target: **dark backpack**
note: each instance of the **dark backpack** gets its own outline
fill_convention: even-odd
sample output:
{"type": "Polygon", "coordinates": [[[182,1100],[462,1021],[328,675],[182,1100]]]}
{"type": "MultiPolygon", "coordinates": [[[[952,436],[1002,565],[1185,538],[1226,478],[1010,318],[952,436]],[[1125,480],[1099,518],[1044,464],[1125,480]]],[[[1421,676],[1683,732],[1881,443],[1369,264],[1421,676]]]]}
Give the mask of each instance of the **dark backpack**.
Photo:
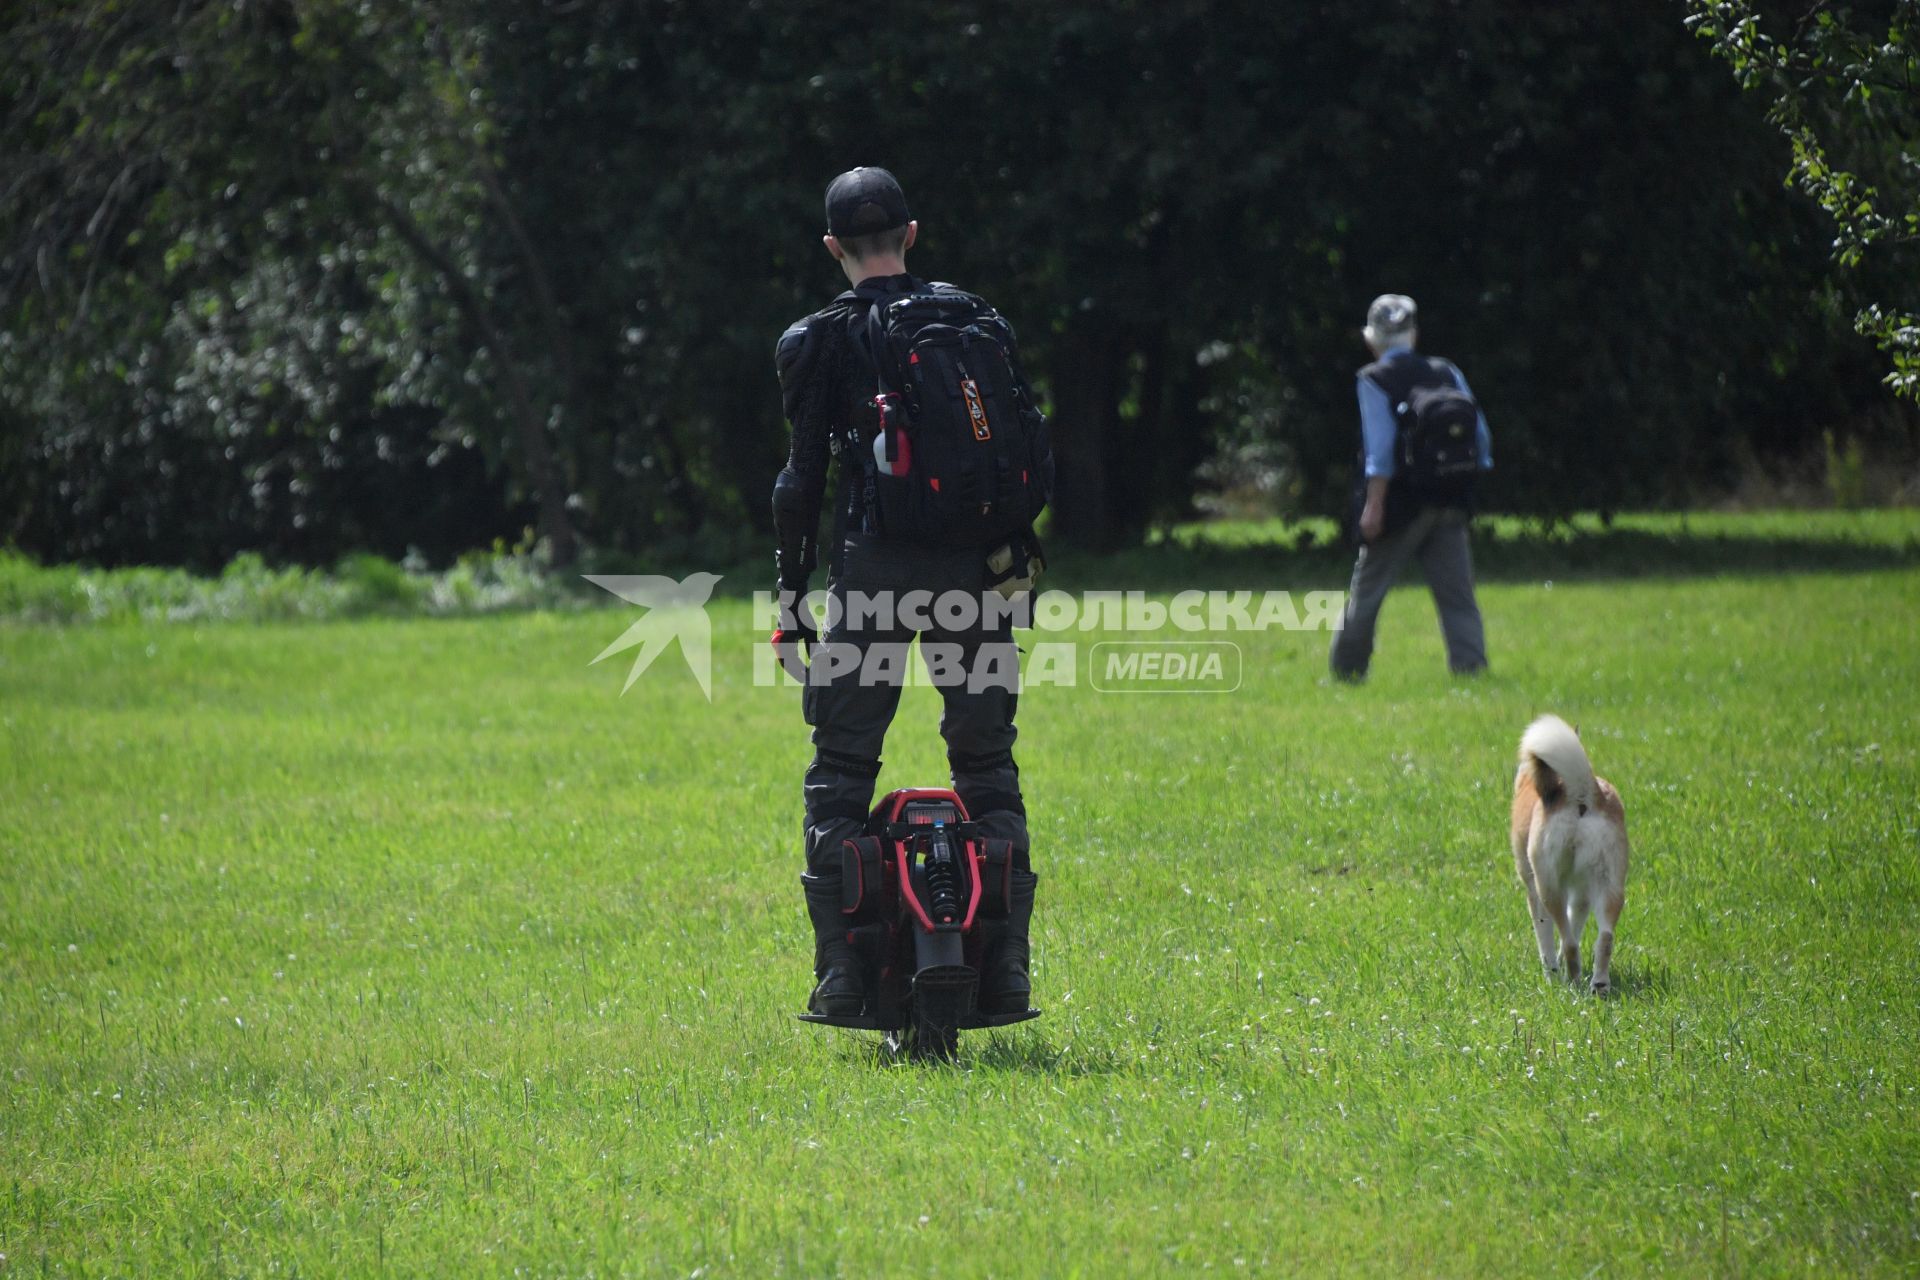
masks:
{"type": "Polygon", "coordinates": [[[1470,505],[1479,465],[1479,406],[1456,384],[1450,366],[1443,361],[1411,358],[1371,365],[1367,373],[1386,394],[1397,423],[1396,472],[1415,499],[1430,505],[1470,505]]]}
{"type": "Polygon", "coordinates": [[[1014,365],[1010,330],[984,299],[947,286],[934,286],[908,293],[858,297],[871,303],[866,322],[867,343],[876,367],[882,432],[877,440],[858,445],[869,488],[868,504],[884,537],[940,545],[981,549],[1029,529],[1046,503],[1043,446],[1014,365]]]}

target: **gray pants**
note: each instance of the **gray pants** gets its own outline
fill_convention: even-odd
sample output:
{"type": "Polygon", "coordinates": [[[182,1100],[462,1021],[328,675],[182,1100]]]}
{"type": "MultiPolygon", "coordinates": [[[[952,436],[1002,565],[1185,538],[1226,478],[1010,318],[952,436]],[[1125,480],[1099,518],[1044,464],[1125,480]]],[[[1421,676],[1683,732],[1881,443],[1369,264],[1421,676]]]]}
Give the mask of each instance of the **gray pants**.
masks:
{"type": "Polygon", "coordinates": [[[1466,512],[1458,508],[1428,508],[1420,510],[1405,528],[1362,547],[1357,557],[1340,630],[1335,632],[1329,655],[1330,668],[1336,677],[1357,678],[1366,675],[1373,649],[1376,619],[1388,593],[1410,558],[1418,557],[1433,596],[1446,643],[1450,670],[1458,674],[1472,674],[1487,666],[1482,619],[1475,600],[1466,512]]]}

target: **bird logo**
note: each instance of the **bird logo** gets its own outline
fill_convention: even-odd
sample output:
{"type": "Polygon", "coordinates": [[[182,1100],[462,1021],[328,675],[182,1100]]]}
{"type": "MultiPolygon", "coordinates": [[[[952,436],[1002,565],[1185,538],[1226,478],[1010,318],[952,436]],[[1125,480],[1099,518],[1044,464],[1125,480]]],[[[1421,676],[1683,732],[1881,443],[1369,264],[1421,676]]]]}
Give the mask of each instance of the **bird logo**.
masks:
{"type": "Polygon", "coordinates": [[[704,695],[711,703],[711,630],[705,607],[722,576],[698,571],[679,581],[661,575],[582,575],[593,584],[649,611],[592,660],[591,666],[621,651],[639,646],[621,693],[625,693],[675,638],[704,695]]]}

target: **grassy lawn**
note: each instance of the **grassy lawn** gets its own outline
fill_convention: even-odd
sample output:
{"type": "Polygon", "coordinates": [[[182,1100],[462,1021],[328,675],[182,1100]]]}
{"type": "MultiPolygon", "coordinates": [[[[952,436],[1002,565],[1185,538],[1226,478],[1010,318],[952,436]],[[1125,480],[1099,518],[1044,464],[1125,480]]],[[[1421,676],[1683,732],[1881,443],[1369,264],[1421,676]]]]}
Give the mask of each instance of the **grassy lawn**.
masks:
{"type": "MultiPolygon", "coordinates": [[[[1218,1273],[1735,1274],[1920,1271],[1920,808],[1920,519],[1737,517],[1651,530],[1616,563],[1580,559],[1590,531],[1491,555],[1483,597],[1495,674],[1469,685],[1447,680],[1431,606],[1416,584],[1389,601],[1371,683],[1327,685],[1322,634],[1245,634],[1246,680],[1233,695],[1154,698],[1051,687],[1022,698],[1022,758],[1035,838],[1039,1023],[965,1040],[959,1068],[888,1067],[860,1036],[799,1025],[810,948],[798,892],[799,773],[809,753],[795,690],[752,688],[747,603],[717,603],[712,705],[672,653],[621,697],[624,662],[588,663],[625,625],[613,610],[329,622],[0,627],[0,1275],[519,1274],[532,1276],[1218,1273]],[[1531,715],[1564,714],[1626,799],[1635,855],[1609,1001],[1543,979],[1504,836],[1514,745],[1531,715]]],[[[1160,551],[1207,585],[1341,586],[1338,554],[1300,561],[1243,536],[1228,545],[1160,551]]],[[[909,691],[881,786],[942,779],[933,691],[909,691]]]]}

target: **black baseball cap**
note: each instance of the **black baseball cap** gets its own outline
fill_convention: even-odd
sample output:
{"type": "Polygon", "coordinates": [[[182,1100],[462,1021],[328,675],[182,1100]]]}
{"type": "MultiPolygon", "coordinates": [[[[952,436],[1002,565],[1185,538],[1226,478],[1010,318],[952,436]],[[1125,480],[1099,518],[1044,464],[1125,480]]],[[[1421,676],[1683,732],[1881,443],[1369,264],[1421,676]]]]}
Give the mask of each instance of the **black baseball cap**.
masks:
{"type": "Polygon", "coordinates": [[[839,237],[869,235],[907,224],[912,219],[903,191],[892,174],[884,168],[858,167],[841,174],[828,186],[825,202],[829,234],[839,237]]]}

